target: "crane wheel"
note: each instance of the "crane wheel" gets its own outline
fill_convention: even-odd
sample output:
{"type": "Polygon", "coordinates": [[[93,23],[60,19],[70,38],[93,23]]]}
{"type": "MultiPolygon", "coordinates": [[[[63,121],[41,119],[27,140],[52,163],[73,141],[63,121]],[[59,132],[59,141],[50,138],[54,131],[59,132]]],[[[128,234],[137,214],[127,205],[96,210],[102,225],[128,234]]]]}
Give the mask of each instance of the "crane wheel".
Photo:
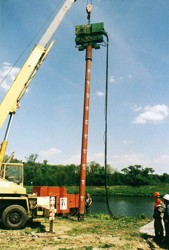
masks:
{"type": "Polygon", "coordinates": [[[12,229],[12,230],[16,229],[20,229],[24,227],[27,221],[28,216],[26,211],[25,208],[19,205],[12,205],[8,207],[3,211],[2,218],[2,222],[5,228],[8,229],[12,229]]]}

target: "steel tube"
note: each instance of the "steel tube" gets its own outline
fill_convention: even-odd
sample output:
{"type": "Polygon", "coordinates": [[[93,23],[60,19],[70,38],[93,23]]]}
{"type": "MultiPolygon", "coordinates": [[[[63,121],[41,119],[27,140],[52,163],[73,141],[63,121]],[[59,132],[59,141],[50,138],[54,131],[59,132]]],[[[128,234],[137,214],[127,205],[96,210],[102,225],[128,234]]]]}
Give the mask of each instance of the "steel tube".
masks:
{"type": "Polygon", "coordinates": [[[81,158],[80,177],[79,197],[79,207],[78,220],[80,221],[84,220],[85,206],[85,201],[86,181],[86,171],[87,159],[88,139],[88,135],[89,115],[90,95],[90,83],[91,73],[92,53],[92,47],[90,44],[86,49],[86,64],[85,81],[84,100],[83,119],[82,138],[81,158]]]}

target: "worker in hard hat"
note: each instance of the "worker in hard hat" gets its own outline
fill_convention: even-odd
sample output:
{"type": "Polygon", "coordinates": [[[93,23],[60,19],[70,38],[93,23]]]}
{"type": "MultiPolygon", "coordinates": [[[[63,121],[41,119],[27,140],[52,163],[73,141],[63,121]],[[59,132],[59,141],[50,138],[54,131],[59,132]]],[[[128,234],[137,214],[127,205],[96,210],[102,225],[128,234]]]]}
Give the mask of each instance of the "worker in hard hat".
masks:
{"type": "Polygon", "coordinates": [[[169,194],[165,194],[163,198],[164,200],[164,202],[166,206],[164,214],[164,221],[166,236],[166,241],[168,249],[167,247],[168,250],[169,248],[169,194]]]}
{"type": "Polygon", "coordinates": [[[163,202],[160,198],[160,193],[158,192],[154,192],[154,200],[155,198],[154,207],[154,215],[153,213],[154,222],[155,238],[154,238],[156,242],[158,242],[162,241],[163,237],[163,228],[162,221],[164,213],[165,206],[163,202]]]}

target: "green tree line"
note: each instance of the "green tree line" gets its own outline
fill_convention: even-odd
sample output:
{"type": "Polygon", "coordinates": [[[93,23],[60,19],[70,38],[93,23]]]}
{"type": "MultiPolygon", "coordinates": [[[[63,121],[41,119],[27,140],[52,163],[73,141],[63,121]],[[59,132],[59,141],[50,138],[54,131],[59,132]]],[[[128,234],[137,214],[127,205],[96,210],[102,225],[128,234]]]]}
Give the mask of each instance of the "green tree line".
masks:
{"type": "MultiPolygon", "coordinates": [[[[163,183],[169,183],[169,175],[165,173],[161,175],[154,174],[154,170],[151,168],[144,168],[140,165],[135,165],[124,168],[120,172],[113,169],[109,166],[107,166],[107,171],[105,174],[105,168],[99,164],[95,162],[91,162],[87,164],[87,171],[86,186],[105,186],[105,177],[109,186],[116,185],[128,185],[132,186],[151,185],[157,185],[163,183]]],[[[36,162],[38,155],[32,153],[26,160],[24,167],[24,184],[28,186],[32,185],[37,186],[79,186],[80,170],[80,165],[71,164],[69,165],[52,165],[45,161],[41,163],[36,162]]]]}

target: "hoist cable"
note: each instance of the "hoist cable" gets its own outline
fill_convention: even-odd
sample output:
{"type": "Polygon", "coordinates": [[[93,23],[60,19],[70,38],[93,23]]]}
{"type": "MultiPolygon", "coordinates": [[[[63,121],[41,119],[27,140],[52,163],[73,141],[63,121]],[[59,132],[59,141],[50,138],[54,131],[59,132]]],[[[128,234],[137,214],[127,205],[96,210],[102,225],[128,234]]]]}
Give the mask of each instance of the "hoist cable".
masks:
{"type": "Polygon", "coordinates": [[[4,77],[0,83],[0,87],[2,85],[6,78],[7,78],[9,74],[16,65],[18,62],[22,57],[30,46],[41,31],[43,29],[47,22],[56,11],[57,8],[58,10],[58,7],[62,1],[62,0],[57,4],[57,6],[55,8],[46,19],[45,21],[39,29],[32,38],[25,48],[21,53],[20,55],[15,62],[11,67],[4,77]]]}
{"type": "Polygon", "coordinates": [[[109,67],[108,62],[109,56],[108,58],[109,52],[109,38],[107,34],[107,32],[105,35],[107,39],[107,46],[106,55],[106,78],[105,95],[105,148],[104,157],[105,173],[105,184],[106,200],[106,204],[109,215],[113,218],[115,218],[115,216],[111,210],[109,202],[108,192],[107,179],[107,142],[108,120],[108,65],[109,67]]]}

